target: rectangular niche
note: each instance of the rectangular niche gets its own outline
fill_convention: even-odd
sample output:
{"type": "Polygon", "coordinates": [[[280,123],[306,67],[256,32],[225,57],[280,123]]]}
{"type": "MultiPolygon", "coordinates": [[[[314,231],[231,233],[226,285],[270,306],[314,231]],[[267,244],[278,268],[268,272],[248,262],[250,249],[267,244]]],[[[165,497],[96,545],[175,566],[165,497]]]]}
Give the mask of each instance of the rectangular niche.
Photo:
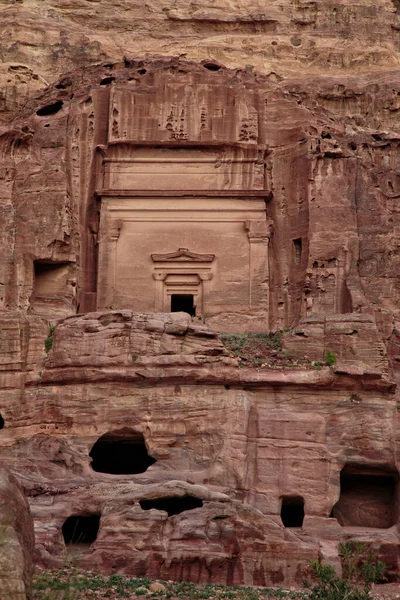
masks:
{"type": "Polygon", "coordinates": [[[368,528],[389,528],[396,524],[398,517],[398,473],[393,471],[386,471],[366,466],[345,466],[341,473],[340,480],[340,497],[333,509],[332,516],[337,519],[341,526],[354,526],[368,528]]]}
{"type": "Polygon", "coordinates": [[[36,260],[34,263],[34,271],[33,292],[31,298],[31,307],[35,313],[51,318],[64,316],[76,311],[75,299],[76,291],[75,264],[67,261],[63,262],[58,262],[46,260],[36,260]]]}

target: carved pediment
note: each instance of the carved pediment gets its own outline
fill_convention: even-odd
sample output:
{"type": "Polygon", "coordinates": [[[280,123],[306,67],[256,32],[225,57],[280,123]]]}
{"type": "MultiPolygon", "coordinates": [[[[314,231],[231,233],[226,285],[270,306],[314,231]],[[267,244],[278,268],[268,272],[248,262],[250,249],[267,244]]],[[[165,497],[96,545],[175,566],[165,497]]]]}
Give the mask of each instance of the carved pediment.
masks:
{"type": "Polygon", "coordinates": [[[173,261],[178,262],[205,262],[210,263],[214,261],[215,255],[213,254],[200,254],[189,251],[187,248],[180,248],[176,251],[171,253],[161,254],[152,254],[151,257],[154,262],[169,262],[173,261]]]}

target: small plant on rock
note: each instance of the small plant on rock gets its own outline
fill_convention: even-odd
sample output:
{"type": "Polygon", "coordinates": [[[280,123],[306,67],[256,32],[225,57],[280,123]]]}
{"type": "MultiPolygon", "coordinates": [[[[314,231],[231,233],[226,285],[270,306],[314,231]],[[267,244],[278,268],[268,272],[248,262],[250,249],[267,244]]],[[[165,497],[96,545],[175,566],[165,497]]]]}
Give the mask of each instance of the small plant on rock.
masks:
{"type": "Polygon", "coordinates": [[[378,560],[376,554],[365,544],[355,541],[353,542],[340,542],[339,547],[339,554],[342,564],[342,578],[337,578],[333,567],[314,561],[310,563],[311,574],[316,583],[311,583],[306,580],[302,583],[310,590],[308,600],[372,600],[370,593],[373,583],[382,581],[385,567],[384,563],[378,560]]]}
{"type": "Polygon", "coordinates": [[[55,326],[50,326],[49,334],[44,343],[45,347],[47,353],[51,350],[53,342],[53,335],[55,328],[55,326]]]}
{"type": "Polygon", "coordinates": [[[337,361],[336,354],[330,350],[328,350],[330,349],[326,350],[324,357],[326,365],[331,366],[335,365],[337,361]]]}

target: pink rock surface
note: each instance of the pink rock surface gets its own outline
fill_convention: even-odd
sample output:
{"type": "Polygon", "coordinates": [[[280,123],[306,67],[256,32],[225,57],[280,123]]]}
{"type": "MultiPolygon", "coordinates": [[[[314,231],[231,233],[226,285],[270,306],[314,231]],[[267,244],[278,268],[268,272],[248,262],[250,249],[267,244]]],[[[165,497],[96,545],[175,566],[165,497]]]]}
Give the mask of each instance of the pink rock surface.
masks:
{"type": "Polygon", "coordinates": [[[1,600],[24,600],[32,597],[32,583],[34,540],[33,522],[27,501],[20,486],[14,477],[7,470],[2,470],[0,476],[0,596],[1,600]]]}
{"type": "MultiPolygon", "coordinates": [[[[398,3],[390,0],[318,0],[314,2],[213,0],[134,3],[105,0],[7,0],[1,4],[0,123],[0,462],[23,486],[35,522],[37,563],[47,566],[61,565],[71,550],[79,564],[93,570],[208,582],[299,585],[308,561],[319,557],[340,568],[336,546],[342,539],[361,539],[374,546],[386,562],[389,581],[399,579],[398,493],[399,271],[399,102],[398,3]],[[328,351],[336,356],[336,365],[299,369],[246,369],[227,353],[216,332],[264,334],[283,329],[285,350],[321,363],[328,351]],[[194,315],[175,312],[176,302],[194,315]]],[[[27,577],[20,547],[30,548],[33,540],[17,542],[16,578],[27,577]]]]}

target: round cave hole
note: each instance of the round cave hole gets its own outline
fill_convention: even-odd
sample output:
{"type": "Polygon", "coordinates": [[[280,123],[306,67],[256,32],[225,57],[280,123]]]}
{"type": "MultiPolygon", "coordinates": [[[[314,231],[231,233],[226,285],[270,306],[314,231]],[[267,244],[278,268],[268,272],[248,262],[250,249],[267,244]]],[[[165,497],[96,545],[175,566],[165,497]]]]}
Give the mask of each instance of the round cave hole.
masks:
{"type": "Polygon", "coordinates": [[[62,532],[65,544],[72,545],[70,544],[79,545],[90,545],[96,540],[99,528],[100,520],[100,516],[94,514],[87,516],[76,516],[74,515],[67,518],[62,527],[62,532]]]}
{"type": "Polygon", "coordinates": [[[93,445],[89,455],[92,459],[92,467],[94,471],[118,475],[144,473],[156,460],[148,454],[143,434],[127,429],[122,429],[115,431],[109,432],[100,437],[98,441],[93,445]]]}

